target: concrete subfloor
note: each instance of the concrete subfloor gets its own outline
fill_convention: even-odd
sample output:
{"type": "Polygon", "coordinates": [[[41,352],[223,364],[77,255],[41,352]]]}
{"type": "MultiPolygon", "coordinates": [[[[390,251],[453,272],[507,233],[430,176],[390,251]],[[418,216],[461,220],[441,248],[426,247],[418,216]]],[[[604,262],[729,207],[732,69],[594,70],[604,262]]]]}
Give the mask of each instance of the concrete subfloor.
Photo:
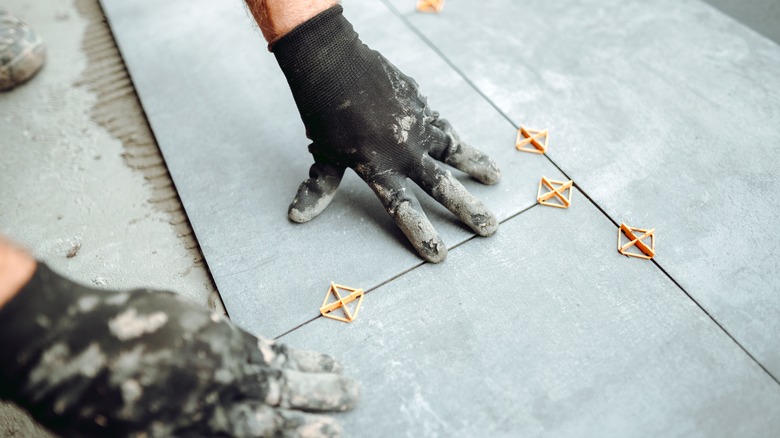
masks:
{"type": "MultiPolygon", "coordinates": [[[[224,311],[185,214],[98,4],[97,0],[2,0],[0,6],[13,12],[31,25],[42,35],[48,50],[48,60],[42,71],[32,80],[12,91],[0,95],[0,232],[25,246],[55,270],[83,283],[106,288],[150,287],[173,290],[205,306],[224,311]]],[[[0,406],[0,436],[48,436],[22,412],[7,403],[0,406]]]]}
{"type": "MultiPolygon", "coordinates": [[[[208,273],[184,212],[147,124],[96,0],[2,0],[0,6],[12,10],[36,28],[47,43],[49,58],[45,69],[29,83],[10,93],[0,94],[0,179],[0,231],[30,248],[36,256],[60,272],[83,282],[109,288],[148,286],[174,290],[212,308],[223,309],[208,273]]],[[[739,8],[732,7],[742,2],[709,0],[713,4],[777,42],[768,32],[777,28],[776,8],[767,2],[754,2],[739,8]],[[766,13],[745,13],[768,6],[766,13]]],[[[47,436],[22,413],[7,404],[0,407],[0,436],[47,436]]]]}

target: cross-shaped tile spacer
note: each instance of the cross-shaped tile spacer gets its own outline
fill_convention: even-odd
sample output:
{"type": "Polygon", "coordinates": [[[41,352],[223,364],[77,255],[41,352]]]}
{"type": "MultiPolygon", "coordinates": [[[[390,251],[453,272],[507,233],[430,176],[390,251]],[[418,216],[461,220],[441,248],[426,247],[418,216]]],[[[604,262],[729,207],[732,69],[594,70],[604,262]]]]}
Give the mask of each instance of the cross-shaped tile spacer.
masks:
{"type": "Polygon", "coordinates": [[[322,316],[344,322],[351,322],[357,317],[364,295],[363,289],[352,288],[331,282],[331,285],[320,309],[322,316]],[[355,300],[359,301],[355,307],[354,314],[351,313],[347,305],[355,300]],[[346,317],[340,317],[331,313],[341,307],[346,317]],[[349,291],[350,293],[347,297],[342,297],[338,290],[349,291]],[[337,299],[329,304],[328,300],[332,294],[337,299]]]}
{"type": "Polygon", "coordinates": [[[418,12],[436,13],[440,12],[443,8],[446,0],[418,0],[416,8],[418,12]]]}
{"type": "Polygon", "coordinates": [[[548,129],[539,130],[535,129],[527,128],[521,125],[518,131],[515,148],[520,151],[540,154],[544,154],[546,152],[550,136],[548,129]],[[528,147],[529,144],[534,147],[528,147]],[[539,141],[544,138],[544,141],[539,141]]]}
{"type": "Polygon", "coordinates": [[[623,222],[618,230],[618,251],[622,254],[631,257],[646,259],[652,259],[655,254],[655,228],[648,230],[630,227],[623,222]],[[631,246],[635,246],[644,254],[640,254],[629,252],[628,250],[631,246]],[[621,231],[629,239],[628,243],[622,245],[622,238],[621,231]],[[650,238],[650,247],[643,240],[648,237],[650,238]],[[636,236],[635,232],[644,233],[640,236],[636,236]]]}
{"type": "Polygon", "coordinates": [[[537,200],[540,204],[553,207],[564,208],[568,208],[571,203],[571,198],[573,181],[560,181],[550,180],[543,176],[539,184],[537,195],[537,200]],[[553,197],[557,198],[561,203],[560,205],[549,201],[553,197]],[[551,190],[543,194],[541,192],[543,186],[545,186],[551,190]],[[568,197],[565,195],[568,189],[568,197]]]}

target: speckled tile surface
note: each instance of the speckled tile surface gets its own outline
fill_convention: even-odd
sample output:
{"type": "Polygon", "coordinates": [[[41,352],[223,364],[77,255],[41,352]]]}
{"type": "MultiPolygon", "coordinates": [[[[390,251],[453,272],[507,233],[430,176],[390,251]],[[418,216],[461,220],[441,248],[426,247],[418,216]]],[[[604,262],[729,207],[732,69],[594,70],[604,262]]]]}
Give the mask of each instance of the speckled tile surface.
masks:
{"type": "Polygon", "coordinates": [[[281,341],[304,348],[326,351],[345,362],[345,372],[362,382],[362,402],[358,409],[341,417],[349,436],[388,436],[769,436],[780,426],[780,388],[653,264],[619,255],[609,243],[615,236],[614,225],[576,191],[570,210],[537,206],[509,221],[493,240],[474,240],[453,250],[444,265],[425,265],[366,295],[357,321],[347,324],[321,318],[283,337],[281,341]]]}
{"type": "Polygon", "coordinates": [[[780,186],[775,167],[780,157],[780,47],[698,1],[629,2],[615,1],[514,2],[508,0],[485,3],[473,1],[449,2],[443,15],[410,14],[407,19],[515,123],[551,129],[552,143],[547,154],[617,223],[658,230],[658,263],[775,376],[780,376],[780,351],[776,348],[780,333],[780,260],[777,255],[780,236],[767,230],[780,220],[780,186]]]}

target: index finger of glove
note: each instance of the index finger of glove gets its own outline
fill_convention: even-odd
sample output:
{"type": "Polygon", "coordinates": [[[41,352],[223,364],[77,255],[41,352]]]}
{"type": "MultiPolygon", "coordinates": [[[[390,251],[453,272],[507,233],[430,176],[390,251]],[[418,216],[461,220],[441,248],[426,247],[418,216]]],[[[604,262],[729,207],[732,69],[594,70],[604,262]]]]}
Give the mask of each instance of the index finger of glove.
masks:
{"type": "Polygon", "coordinates": [[[369,185],[383,204],[387,212],[391,216],[421,257],[430,262],[435,263],[443,261],[446,257],[448,250],[435,229],[426,216],[416,205],[414,195],[407,189],[402,178],[398,174],[385,174],[378,175],[360,175],[369,185]]]}
{"type": "Polygon", "coordinates": [[[442,170],[429,156],[424,156],[412,179],[432,197],[458,217],[478,234],[482,236],[489,236],[495,233],[498,227],[498,220],[479,199],[474,196],[456,179],[452,176],[451,172],[442,170]]]}
{"type": "Polygon", "coordinates": [[[335,194],[342,179],[345,169],[334,165],[319,163],[314,163],[311,167],[309,173],[310,177],[302,183],[300,185],[295,198],[289,206],[288,213],[290,220],[299,223],[307,222],[317,216],[329,205],[335,194]]]}
{"type": "Polygon", "coordinates": [[[430,156],[462,171],[484,184],[491,185],[499,182],[501,175],[499,167],[488,155],[464,142],[460,138],[447,120],[438,118],[438,114],[434,114],[434,119],[431,123],[430,130],[434,140],[429,151],[430,156]]]}

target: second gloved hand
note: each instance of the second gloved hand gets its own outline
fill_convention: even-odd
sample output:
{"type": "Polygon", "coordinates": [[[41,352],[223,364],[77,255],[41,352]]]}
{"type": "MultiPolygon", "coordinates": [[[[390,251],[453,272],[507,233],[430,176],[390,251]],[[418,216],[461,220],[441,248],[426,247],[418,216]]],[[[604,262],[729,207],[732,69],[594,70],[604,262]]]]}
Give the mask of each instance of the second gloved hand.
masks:
{"type": "Polygon", "coordinates": [[[143,290],[121,291],[101,291],[82,286],[62,277],[40,264],[31,280],[14,299],[0,309],[0,345],[4,346],[0,369],[0,398],[12,400],[32,413],[37,420],[60,435],[81,437],[156,436],[209,437],[337,437],[342,433],[336,420],[318,413],[351,409],[358,400],[358,383],[340,375],[341,365],[327,355],[297,350],[249,334],[221,316],[213,314],[169,292],[143,290]]]}
{"type": "Polygon", "coordinates": [[[309,148],[315,161],[310,170],[310,178],[302,183],[289,210],[289,218],[297,223],[309,221],[325,209],[334,196],[346,168],[352,168],[372,189],[420,255],[430,262],[440,262],[446,257],[447,249],[436,231],[418,205],[408,186],[409,178],[481,236],[491,236],[498,228],[497,218],[447,170],[443,170],[435,159],[468,173],[483,184],[496,184],[500,178],[500,170],[488,156],[461,141],[448,122],[429,108],[415,81],[402,73],[380,54],[364,45],[343,15],[341,6],[334,6],[302,24],[276,42],[273,51],[287,79],[312,143],[309,148]]]}

